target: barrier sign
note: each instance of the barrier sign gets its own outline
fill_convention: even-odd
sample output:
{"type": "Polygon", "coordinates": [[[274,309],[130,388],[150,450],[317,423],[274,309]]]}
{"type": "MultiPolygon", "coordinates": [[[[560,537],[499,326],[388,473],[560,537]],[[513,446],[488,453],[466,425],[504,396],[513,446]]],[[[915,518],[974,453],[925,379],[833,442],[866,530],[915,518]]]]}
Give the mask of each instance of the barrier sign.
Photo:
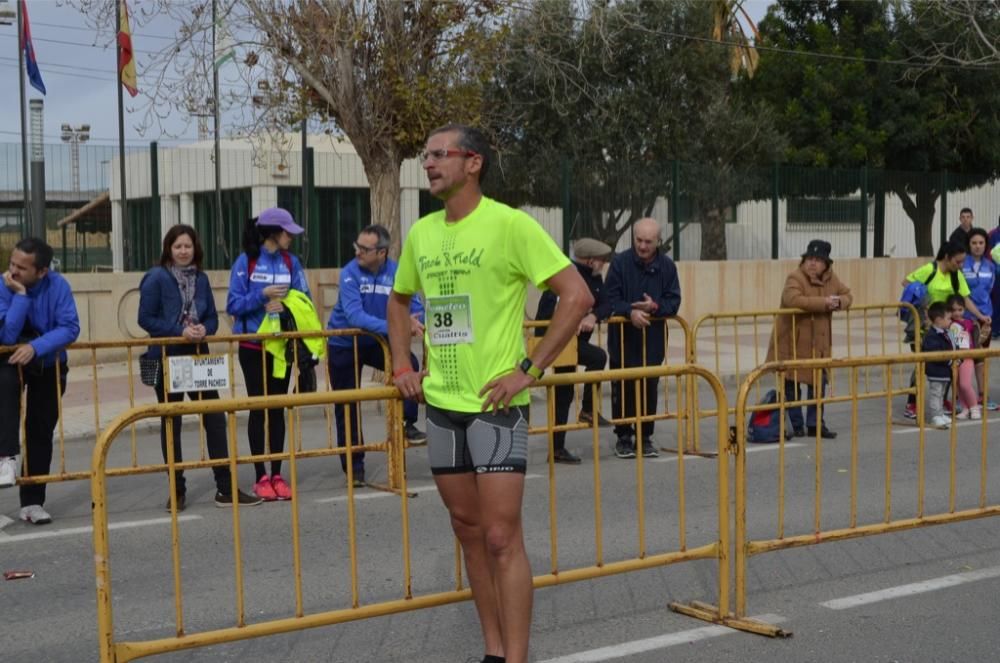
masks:
{"type": "Polygon", "coordinates": [[[168,371],[169,376],[168,385],[170,393],[183,392],[193,392],[211,390],[225,390],[230,389],[230,367],[228,353],[218,355],[189,355],[168,357],[169,362],[168,371]]]}

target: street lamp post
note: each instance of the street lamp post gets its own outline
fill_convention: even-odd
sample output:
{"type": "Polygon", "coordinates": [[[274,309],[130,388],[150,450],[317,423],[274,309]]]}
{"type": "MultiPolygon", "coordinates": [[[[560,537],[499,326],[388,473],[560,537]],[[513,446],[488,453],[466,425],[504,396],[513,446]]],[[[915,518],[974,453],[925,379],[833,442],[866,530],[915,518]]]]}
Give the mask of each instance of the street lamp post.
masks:
{"type": "Polygon", "coordinates": [[[90,124],[82,124],[74,127],[67,123],[61,124],[61,141],[69,143],[71,150],[71,160],[73,192],[75,196],[76,201],[79,202],[79,195],[81,190],[80,183],[79,145],[89,140],[90,136],[90,124]]]}

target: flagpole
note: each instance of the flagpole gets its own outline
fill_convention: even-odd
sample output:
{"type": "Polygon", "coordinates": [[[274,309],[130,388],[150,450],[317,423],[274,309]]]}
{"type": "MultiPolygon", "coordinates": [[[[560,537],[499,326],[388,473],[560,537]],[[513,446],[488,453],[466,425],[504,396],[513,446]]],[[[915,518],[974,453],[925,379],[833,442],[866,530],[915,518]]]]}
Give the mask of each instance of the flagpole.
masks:
{"type": "Polygon", "coordinates": [[[117,41],[117,35],[121,30],[121,0],[116,2],[116,32],[117,76],[118,80],[117,91],[119,148],[120,191],[122,247],[123,251],[122,262],[124,271],[128,271],[132,257],[130,248],[126,184],[125,141],[123,102],[122,65],[122,50],[117,41]]]}
{"type": "Polygon", "coordinates": [[[214,140],[215,199],[215,205],[216,227],[218,231],[217,241],[226,262],[230,262],[229,253],[224,230],[225,225],[222,216],[221,173],[220,117],[219,90],[218,59],[216,35],[218,18],[217,13],[217,0],[212,0],[212,42],[213,90],[214,140]]]}
{"type": "Polygon", "coordinates": [[[22,1],[18,0],[17,5],[19,85],[20,95],[20,114],[22,157],[22,173],[24,213],[21,225],[21,233],[22,237],[26,236],[26,231],[32,227],[31,222],[28,170],[28,154],[27,131],[25,72],[24,47],[24,31],[22,7],[22,1]]]}

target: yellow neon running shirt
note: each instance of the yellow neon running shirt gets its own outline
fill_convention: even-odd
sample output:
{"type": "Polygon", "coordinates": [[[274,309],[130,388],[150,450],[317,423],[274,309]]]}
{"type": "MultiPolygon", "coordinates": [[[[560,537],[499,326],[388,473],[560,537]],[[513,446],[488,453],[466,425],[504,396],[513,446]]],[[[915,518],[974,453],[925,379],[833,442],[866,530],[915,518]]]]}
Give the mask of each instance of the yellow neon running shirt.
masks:
{"type": "MultiPolygon", "coordinates": [[[[571,264],[546,231],[528,214],[483,196],[475,210],[457,223],[446,223],[444,210],[422,217],[411,229],[404,242],[393,287],[396,292],[411,295],[421,290],[425,296],[426,320],[425,341],[428,345],[428,375],[422,384],[427,402],[438,408],[461,412],[479,412],[484,400],[478,393],[487,382],[514,369],[525,355],[523,324],[527,281],[543,289],[546,280],[571,264]]],[[[530,397],[527,389],[513,398],[512,405],[528,405],[530,397]]]]}
{"type": "MultiPolygon", "coordinates": [[[[969,297],[970,291],[962,270],[957,271],[959,288],[957,293],[954,292],[951,274],[947,274],[938,269],[934,275],[933,279],[926,285],[929,297],[928,303],[944,302],[951,294],[959,294],[965,297],[969,297]]],[[[905,279],[909,282],[915,282],[924,283],[930,276],[936,265],[932,262],[924,265],[909,274],[905,279]]]]}

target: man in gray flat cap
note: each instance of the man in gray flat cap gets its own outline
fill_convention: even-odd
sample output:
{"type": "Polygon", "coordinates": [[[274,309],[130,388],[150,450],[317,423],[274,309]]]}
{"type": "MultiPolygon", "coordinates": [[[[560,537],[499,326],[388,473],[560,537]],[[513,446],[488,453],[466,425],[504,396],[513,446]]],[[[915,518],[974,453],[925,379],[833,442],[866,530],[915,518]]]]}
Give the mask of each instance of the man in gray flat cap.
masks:
{"type": "MultiPolygon", "coordinates": [[[[577,341],[577,365],[583,365],[586,371],[602,370],[606,366],[607,354],[603,349],[589,342],[591,335],[597,323],[606,319],[610,313],[610,306],[604,293],[603,270],[613,254],[613,250],[608,244],[592,238],[582,238],[574,241],[572,261],[589,288],[594,299],[594,306],[580,323],[577,341]]],[[[569,385],[555,388],[555,425],[564,425],[568,419],[569,410],[574,398],[574,388],[569,385]]],[[[581,459],[565,448],[565,431],[553,433],[554,462],[572,464],[579,464],[581,459]]],[[[551,290],[547,290],[541,295],[535,320],[550,320],[555,310],[558,298],[551,290]]],[[[579,422],[592,424],[595,414],[592,401],[593,386],[584,385],[579,422]]],[[[611,425],[600,413],[600,401],[596,413],[600,427],[611,425]]],[[[557,373],[575,372],[577,366],[564,366],[553,369],[557,373]]],[[[545,327],[538,327],[535,332],[540,337],[545,331],[545,327]]]]}

